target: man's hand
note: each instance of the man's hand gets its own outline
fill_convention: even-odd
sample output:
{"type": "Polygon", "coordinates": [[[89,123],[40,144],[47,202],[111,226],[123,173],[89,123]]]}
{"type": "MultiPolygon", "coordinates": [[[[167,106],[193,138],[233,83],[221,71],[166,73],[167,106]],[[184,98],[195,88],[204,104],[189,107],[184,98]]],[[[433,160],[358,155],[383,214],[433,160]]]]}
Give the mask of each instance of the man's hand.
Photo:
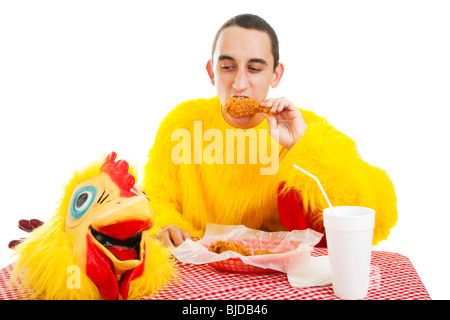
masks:
{"type": "Polygon", "coordinates": [[[187,239],[191,239],[191,235],[187,232],[174,225],[170,225],[158,231],[158,233],[155,237],[161,241],[165,246],[170,248],[178,246],[187,239]]]}
{"type": "Polygon", "coordinates": [[[276,98],[274,99],[266,99],[260,103],[260,106],[270,108],[271,113],[278,113],[274,116],[269,116],[264,113],[263,114],[267,119],[270,129],[277,129],[279,134],[278,141],[282,146],[290,150],[303,135],[307,127],[301,113],[295,105],[285,98],[276,98]]]}

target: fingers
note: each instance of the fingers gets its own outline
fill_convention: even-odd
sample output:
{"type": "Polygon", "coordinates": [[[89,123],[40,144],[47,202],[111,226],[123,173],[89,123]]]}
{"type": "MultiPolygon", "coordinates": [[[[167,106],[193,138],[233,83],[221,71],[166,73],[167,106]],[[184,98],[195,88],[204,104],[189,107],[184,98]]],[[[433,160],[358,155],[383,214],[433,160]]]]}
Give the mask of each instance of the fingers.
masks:
{"type": "Polygon", "coordinates": [[[272,129],[277,129],[278,122],[274,116],[270,116],[264,113],[261,113],[267,120],[269,127],[269,129],[274,130],[272,129]]]}
{"type": "Polygon", "coordinates": [[[186,232],[178,228],[170,228],[169,231],[172,242],[175,246],[179,246],[182,243],[187,239],[190,239],[190,235],[186,232]]]}
{"type": "Polygon", "coordinates": [[[287,108],[293,107],[293,106],[292,102],[283,97],[281,98],[276,98],[266,99],[259,104],[263,107],[270,108],[270,112],[275,114],[280,112],[287,108]]]}
{"type": "Polygon", "coordinates": [[[286,98],[277,98],[273,99],[266,99],[259,104],[263,107],[270,108],[270,112],[277,114],[273,117],[265,116],[268,122],[269,127],[271,130],[271,136],[281,145],[287,149],[290,150],[303,135],[307,127],[306,123],[302,116],[301,111],[286,98]]]}
{"type": "Polygon", "coordinates": [[[163,244],[165,246],[170,248],[178,246],[182,243],[187,239],[191,239],[191,235],[187,232],[181,229],[174,225],[172,225],[162,229],[158,232],[157,237],[163,244]]]}
{"type": "Polygon", "coordinates": [[[154,238],[160,241],[163,245],[164,246],[169,248],[173,248],[174,246],[174,244],[172,242],[168,233],[161,230],[161,231],[158,232],[158,234],[156,234],[154,238]]]}

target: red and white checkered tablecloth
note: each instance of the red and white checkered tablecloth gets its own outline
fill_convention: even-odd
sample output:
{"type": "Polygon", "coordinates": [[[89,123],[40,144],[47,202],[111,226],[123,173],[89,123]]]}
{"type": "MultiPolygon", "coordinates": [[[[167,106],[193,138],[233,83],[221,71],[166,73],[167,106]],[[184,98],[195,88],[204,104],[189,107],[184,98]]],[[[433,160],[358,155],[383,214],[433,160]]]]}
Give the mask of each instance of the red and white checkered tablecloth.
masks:
{"type": "MultiPolygon", "coordinates": [[[[177,279],[171,282],[152,297],[145,297],[141,299],[168,300],[219,300],[224,299],[231,300],[235,299],[244,300],[293,300],[304,299],[308,300],[329,299],[339,299],[333,295],[332,285],[320,287],[296,288],[290,286],[286,274],[281,272],[253,274],[247,273],[236,273],[219,271],[210,266],[186,264],[178,262],[178,274],[177,279]]],[[[418,275],[408,258],[400,254],[382,251],[373,251],[372,256],[368,295],[366,299],[431,299],[418,275]]],[[[26,299],[26,293],[20,293],[15,285],[9,282],[12,270],[12,265],[0,270],[0,299],[26,299]]],[[[317,256],[327,254],[327,249],[315,249],[313,255],[317,256]]]]}

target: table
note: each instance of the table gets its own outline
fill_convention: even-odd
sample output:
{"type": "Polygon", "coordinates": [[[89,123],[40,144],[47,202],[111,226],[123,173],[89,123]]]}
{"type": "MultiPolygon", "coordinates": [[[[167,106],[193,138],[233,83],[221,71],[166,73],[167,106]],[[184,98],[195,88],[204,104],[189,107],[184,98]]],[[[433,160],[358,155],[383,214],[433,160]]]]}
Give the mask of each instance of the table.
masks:
{"type": "MultiPolygon", "coordinates": [[[[294,288],[290,286],[286,274],[279,272],[257,274],[237,273],[218,271],[211,266],[186,264],[177,261],[178,273],[177,279],[171,282],[152,297],[141,297],[145,300],[234,300],[319,300],[323,299],[332,300],[338,299],[333,293],[331,285],[322,287],[294,288]]],[[[397,300],[412,299],[430,300],[430,297],[409,259],[401,254],[383,251],[372,251],[372,257],[367,300],[388,299],[397,300]]],[[[12,264],[0,270],[0,299],[8,299],[13,300],[26,299],[9,280],[12,272],[12,264]]],[[[323,248],[315,248],[313,252],[314,257],[327,254],[327,250],[323,248]]]]}

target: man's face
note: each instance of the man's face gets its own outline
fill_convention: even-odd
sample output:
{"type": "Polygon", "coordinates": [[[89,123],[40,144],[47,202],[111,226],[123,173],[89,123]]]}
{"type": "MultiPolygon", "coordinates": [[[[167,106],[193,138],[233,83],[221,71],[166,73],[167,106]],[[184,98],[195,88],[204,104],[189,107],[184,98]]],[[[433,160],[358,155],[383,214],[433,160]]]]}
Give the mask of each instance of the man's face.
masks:
{"type": "Polygon", "coordinates": [[[208,61],[207,68],[212,84],[216,86],[218,96],[222,105],[222,112],[225,120],[231,125],[237,128],[250,128],[256,126],[265,118],[260,114],[242,117],[232,117],[224,112],[223,107],[228,99],[233,96],[237,96],[250,97],[259,102],[265,100],[270,87],[276,88],[281,77],[283,69],[281,63],[274,72],[274,59],[271,50],[271,44],[269,35],[262,31],[233,26],[222,30],[217,42],[212,61],[208,61]]]}

